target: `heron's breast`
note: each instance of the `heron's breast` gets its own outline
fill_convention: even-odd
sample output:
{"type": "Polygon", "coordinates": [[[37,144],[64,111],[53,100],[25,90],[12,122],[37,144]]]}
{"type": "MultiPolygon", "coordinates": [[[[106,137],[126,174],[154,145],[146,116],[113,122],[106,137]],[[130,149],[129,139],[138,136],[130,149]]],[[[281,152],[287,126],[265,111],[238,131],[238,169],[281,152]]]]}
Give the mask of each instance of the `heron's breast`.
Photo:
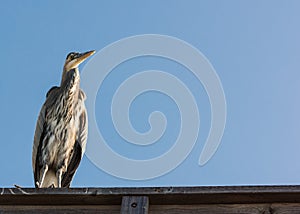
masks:
{"type": "Polygon", "coordinates": [[[43,150],[44,154],[44,157],[47,157],[49,164],[53,166],[57,166],[61,165],[64,160],[68,159],[73,148],[75,141],[75,137],[76,135],[74,130],[70,124],[66,126],[59,126],[61,125],[51,127],[51,131],[48,132],[48,136],[46,138],[45,146],[43,150]]]}
{"type": "Polygon", "coordinates": [[[66,102],[62,99],[61,99],[56,102],[56,105],[51,106],[48,110],[46,117],[46,133],[44,145],[44,154],[51,158],[48,160],[54,165],[58,163],[58,160],[64,159],[68,157],[70,152],[72,149],[75,142],[76,131],[75,124],[74,112],[71,106],[66,106],[66,102]]]}

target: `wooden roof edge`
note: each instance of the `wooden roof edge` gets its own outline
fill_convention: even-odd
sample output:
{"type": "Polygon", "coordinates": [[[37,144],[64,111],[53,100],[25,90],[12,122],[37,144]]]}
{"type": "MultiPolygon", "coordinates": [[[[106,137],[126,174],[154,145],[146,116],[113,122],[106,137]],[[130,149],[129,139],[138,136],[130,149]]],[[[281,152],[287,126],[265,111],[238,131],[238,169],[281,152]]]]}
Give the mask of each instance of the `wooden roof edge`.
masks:
{"type": "Polygon", "coordinates": [[[300,203],[300,185],[282,185],[276,186],[271,185],[267,186],[205,186],[183,187],[132,187],[98,188],[94,187],[78,188],[64,188],[60,189],[52,188],[34,189],[36,188],[0,188],[0,205],[72,205],[115,205],[120,204],[123,196],[133,195],[148,196],[151,204],[168,204],[193,204],[248,203],[300,203]]]}
{"type": "Polygon", "coordinates": [[[266,185],[262,186],[190,186],[182,187],[184,186],[168,187],[87,187],[65,188],[29,188],[25,187],[13,188],[0,188],[0,196],[15,195],[75,195],[73,194],[80,195],[138,195],[142,194],[151,195],[157,195],[166,194],[170,195],[175,194],[220,194],[235,193],[240,194],[251,193],[255,194],[268,193],[287,193],[285,192],[294,193],[300,193],[300,185],[266,185]]]}

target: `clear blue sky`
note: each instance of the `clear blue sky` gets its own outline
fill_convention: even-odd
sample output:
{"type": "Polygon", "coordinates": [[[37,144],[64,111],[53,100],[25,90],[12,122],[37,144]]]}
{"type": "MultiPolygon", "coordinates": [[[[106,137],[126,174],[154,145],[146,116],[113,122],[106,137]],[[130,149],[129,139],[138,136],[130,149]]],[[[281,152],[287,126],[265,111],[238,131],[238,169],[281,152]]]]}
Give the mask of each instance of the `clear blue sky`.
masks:
{"type": "MultiPolygon", "coordinates": [[[[31,164],[31,151],[36,120],[49,88],[59,84],[64,60],[69,51],[100,50],[111,43],[128,36],[147,33],[169,35],[184,40],[200,50],[212,63],[222,82],[227,102],[227,123],[221,145],[211,160],[201,168],[197,162],[209,129],[209,106],[207,96],[201,87],[187,77],[189,82],[200,89],[197,95],[201,104],[201,129],[198,141],[192,152],[182,164],[171,172],[159,178],[143,181],[133,181],[116,178],[97,168],[88,158],[84,157],[73,182],[73,186],[159,186],[182,185],[300,184],[300,103],[299,99],[300,85],[300,2],[296,0],[282,1],[239,0],[217,1],[111,1],[49,1],[23,1],[3,1],[0,6],[1,46],[0,59],[1,64],[0,93],[1,102],[0,109],[1,150],[0,161],[0,186],[11,186],[15,184],[28,187],[34,185],[31,164]]],[[[159,94],[145,94],[142,101],[137,100],[132,107],[132,120],[138,130],[146,131],[143,121],[142,105],[152,100],[165,105],[159,110],[164,111],[169,119],[168,140],[149,151],[111,143],[111,147],[123,155],[133,158],[148,158],[165,152],[172,144],[173,138],[172,131],[178,131],[176,108],[172,102],[159,94]]],[[[122,65],[116,71],[128,68],[138,71],[153,68],[172,69],[174,65],[159,59],[150,58],[144,59],[137,59],[136,64],[122,65]]],[[[98,106],[109,93],[104,92],[98,94],[98,106]]],[[[97,120],[109,116],[101,112],[96,112],[97,120]]],[[[150,105],[150,110],[159,109],[159,105],[150,105]]],[[[114,131],[107,131],[107,138],[117,139],[109,134],[114,131]]],[[[109,122],[105,127],[110,128],[109,122]]]]}

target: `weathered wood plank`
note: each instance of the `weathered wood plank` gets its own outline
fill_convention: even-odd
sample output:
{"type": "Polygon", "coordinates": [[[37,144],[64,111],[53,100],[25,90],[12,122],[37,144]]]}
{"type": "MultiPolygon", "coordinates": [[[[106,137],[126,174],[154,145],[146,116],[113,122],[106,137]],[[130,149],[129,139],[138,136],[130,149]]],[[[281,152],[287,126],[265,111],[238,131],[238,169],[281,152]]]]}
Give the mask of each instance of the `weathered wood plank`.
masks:
{"type": "Polygon", "coordinates": [[[269,214],[286,213],[300,213],[300,186],[235,186],[233,187],[175,187],[143,188],[84,188],[62,189],[5,188],[0,189],[0,213],[103,213],[110,213],[108,214],[120,213],[122,200],[123,195],[122,213],[134,213],[137,211],[162,214],[163,213],[222,213],[261,213],[269,214]]]}
{"type": "Polygon", "coordinates": [[[121,210],[121,214],[146,214],[148,213],[149,201],[148,197],[146,196],[123,196],[122,201],[121,210]]]}
{"type": "Polygon", "coordinates": [[[180,214],[184,213],[195,214],[225,214],[223,213],[230,214],[269,214],[269,205],[267,204],[232,204],[234,205],[228,204],[215,204],[211,205],[207,204],[204,204],[200,205],[156,205],[150,206],[149,213],[150,214],[180,214]]]}
{"type": "MultiPolygon", "coordinates": [[[[300,203],[277,203],[273,204],[211,204],[189,205],[155,205],[149,206],[149,214],[181,214],[183,213],[200,214],[204,213],[207,214],[213,213],[218,214],[228,213],[226,214],[241,214],[239,213],[248,214],[300,214],[300,203]]],[[[75,214],[84,213],[82,214],[89,213],[114,214],[120,213],[121,206],[111,206],[107,205],[103,206],[92,205],[82,206],[75,205],[65,206],[58,205],[52,206],[37,206],[21,205],[15,206],[9,205],[0,206],[0,214],[13,213],[33,214],[44,213],[56,213],[60,214],[65,213],[75,214]]]]}
{"type": "Polygon", "coordinates": [[[75,205],[67,206],[62,206],[58,205],[52,206],[37,206],[39,205],[34,206],[24,205],[25,206],[19,205],[20,206],[3,205],[5,206],[0,206],[0,213],[3,214],[14,214],[18,213],[27,214],[46,214],[50,213],[61,214],[86,214],[91,213],[112,214],[119,214],[120,212],[120,206],[107,206],[109,205],[103,206],[90,205],[84,206],[79,206],[75,205]]]}
{"type": "Polygon", "coordinates": [[[300,203],[276,203],[274,204],[212,204],[190,205],[156,205],[150,206],[149,211],[150,214],[180,214],[184,213],[201,214],[211,214],[209,213],[218,214],[224,214],[222,213],[231,214],[242,214],[240,213],[247,214],[300,214],[300,203]]]}
{"type": "Polygon", "coordinates": [[[0,205],[87,205],[121,205],[122,200],[122,196],[148,196],[152,206],[153,205],[182,205],[205,204],[224,204],[273,203],[300,203],[300,186],[226,186],[224,187],[152,187],[148,188],[144,187],[138,188],[82,188],[60,189],[8,188],[0,188],[0,205]]]}

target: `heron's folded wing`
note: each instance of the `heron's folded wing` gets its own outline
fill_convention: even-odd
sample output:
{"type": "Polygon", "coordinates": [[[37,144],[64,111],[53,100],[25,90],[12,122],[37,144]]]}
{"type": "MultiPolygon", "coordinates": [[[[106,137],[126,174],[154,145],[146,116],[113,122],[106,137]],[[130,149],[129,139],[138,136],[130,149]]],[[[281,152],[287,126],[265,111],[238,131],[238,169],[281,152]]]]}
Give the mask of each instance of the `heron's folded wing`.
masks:
{"type": "Polygon", "coordinates": [[[32,165],[34,176],[35,185],[36,185],[36,181],[38,181],[40,168],[38,163],[39,161],[41,147],[41,143],[44,135],[44,130],[43,128],[44,126],[46,106],[44,104],[39,114],[38,120],[37,120],[35,132],[34,139],[32,154],[32,165]]]}
{"type": "Polygon", "coordinates": [[[40,168],[41,164],[37,162],[39,162],[39,158],[41,155],[41,145],[43,141],[45,134],[44,126],[45,122],[46,112],[47,106],[51,105],[54,99],[56,91],[57,92],[59,88],[59,87],[54,86],[48,91],[46,96],[46,100],[41,109],[38,118],[36,125],[32,154],[32,164],[34,176],[35,184],[36,186],[36,181],[38,181],[39,177],[40,168]]]}
{"type": "Polygon", "coordinates": [[[81,90],[80,91],[79,97],[79,101],[80,105],[79,106],[80,110],[78,127],[77,138],[78,142],[80,145],[82,149],[82,157],[85,151],[87,139],[88,131],[88,117],[86,108],[84,102],[86,98],[86,97],[85,93],[81,90]]]}

